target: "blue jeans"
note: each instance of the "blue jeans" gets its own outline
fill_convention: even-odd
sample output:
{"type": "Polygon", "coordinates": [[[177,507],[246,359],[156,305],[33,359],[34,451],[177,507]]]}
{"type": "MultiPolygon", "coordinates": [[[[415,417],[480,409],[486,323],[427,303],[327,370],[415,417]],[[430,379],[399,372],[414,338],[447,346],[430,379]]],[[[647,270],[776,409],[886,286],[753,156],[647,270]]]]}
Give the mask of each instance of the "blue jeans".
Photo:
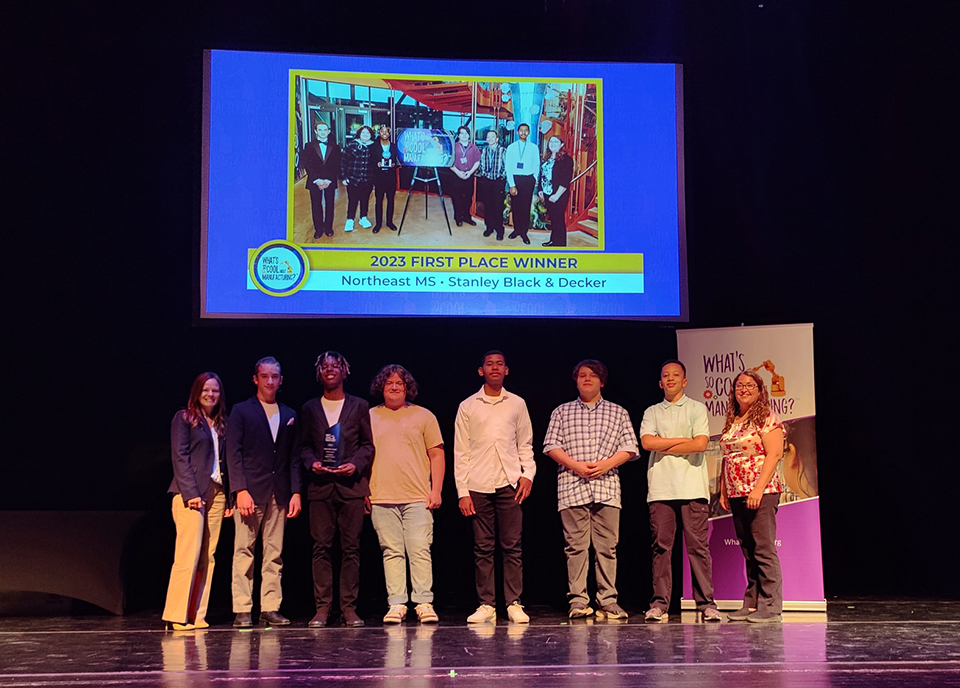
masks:
{"type": "Polygon", "coordinates": [[[382,548],[388,604],[406,604],[409,600],[416,604],[433,602],[431,548],[433,537],[433,518],[424,501],[405,504],[373,504],[371,518],[382,548]],[[409,561],[412,594],[408,597],[407,578],[407,565],[409,561]]]}

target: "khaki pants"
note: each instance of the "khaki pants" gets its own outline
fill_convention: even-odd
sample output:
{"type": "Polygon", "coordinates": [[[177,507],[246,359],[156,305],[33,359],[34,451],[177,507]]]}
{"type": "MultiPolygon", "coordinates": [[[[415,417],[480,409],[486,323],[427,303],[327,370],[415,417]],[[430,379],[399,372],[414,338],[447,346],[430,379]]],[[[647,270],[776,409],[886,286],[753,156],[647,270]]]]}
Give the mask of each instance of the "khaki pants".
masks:
{"type": "Polygon", "coordinates": [[[256,505],[254,513],[247,517],[241,517],[238,509],[234,509],[235,537],[232,589],[233,599],[233,612],[238,613],[250,613],[253,606],[252,593],[254,570],[254,548],[258,534],[262,531],[262,547],[263,551],[260,612],[278,611],[282,600],[281,583],[282,563],[281,554],[287,509],[278,506],[272,495],[267,505],[256,505]]]}
{"type": "Polygon", "coordinates": [[[616,550],[619,537],[620,508],[595,503],[562,509],[560,515],[566,544],[565,551],[567,559],[568,581],[568,601],[589,604],[587,589],[587,576],[590,546],[592,542],[595,554],[595,571],[597,583],[597,604],[601,607],[617,602],[618,593],[616,588],[617,562],[616,550]]]}
{"type": "Polygon", "coordinates": [[[177,532],[174,559],[162,618],[166,621],[176,623],[191,623],[204,620],[206,615],[215,560],[214,555],[218,543],[226,500],[221,486],[211,481],[211,487],[204,499],[204,507],[200,511],[187,508],[180,494],[173,495],[172,512],[177,532]]]}

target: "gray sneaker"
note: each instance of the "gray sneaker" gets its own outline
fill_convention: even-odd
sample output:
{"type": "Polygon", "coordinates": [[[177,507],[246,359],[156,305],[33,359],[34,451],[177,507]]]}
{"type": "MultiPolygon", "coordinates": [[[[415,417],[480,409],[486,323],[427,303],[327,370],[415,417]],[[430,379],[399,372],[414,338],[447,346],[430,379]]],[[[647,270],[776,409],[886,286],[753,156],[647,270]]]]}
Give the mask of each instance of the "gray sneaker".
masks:
{"type": "Polygon", "coordinates": [[[766,610],[758,610],[749,615],[746,619],[747,622],[752,623],[774,623],[781,622],[782,618],[781,614],[775,613],[765,609],[766,610]]]}
{"type": "Polygon", "coordinates": [[[621,608],[617,603],[611,603],[601,607],[597,612],[598,619],[602,619],[604,618],[612,620],[627,619],[629,614],[621,608]]]}
{"type": "Polygon", "coordinates": [[[571,604],[568,614],[568,618],[572,619],[588,617],[594,614],[594,610],[589,606],[579,601],[571,604]]]}
{"type": "Polygon", "coordinates": [[[727,617],[728,621],[745,621],[747,617],[755,611],[747,606],[743,606],[737,611],[728,613],[727,617]]]}

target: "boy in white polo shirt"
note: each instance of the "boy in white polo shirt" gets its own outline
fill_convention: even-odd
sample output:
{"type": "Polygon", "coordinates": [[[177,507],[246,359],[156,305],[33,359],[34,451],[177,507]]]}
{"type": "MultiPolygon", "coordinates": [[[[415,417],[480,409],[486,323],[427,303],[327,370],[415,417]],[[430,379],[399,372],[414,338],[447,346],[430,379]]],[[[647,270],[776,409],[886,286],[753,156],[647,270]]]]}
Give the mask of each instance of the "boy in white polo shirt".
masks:
{"type": "Polygon", "coordinates": [[[653,622],[666,621],[672,593],[672,553],[679,516],[682,522],[692,574],[694,599],[704,621],[719,622],[721,618],[713,596],[712,569],[708,540],[709,478],[705,455],[710,433],[706,408],[703,404],[685,396],[682,389],[687,385],[685,365],[677,360],[668,360],[661,367],[660,384],[666,398],[645,411],[640,429],[641,446],[650,452],[647,475],[653,558],[653,596],[644,621],[653,622]]]}

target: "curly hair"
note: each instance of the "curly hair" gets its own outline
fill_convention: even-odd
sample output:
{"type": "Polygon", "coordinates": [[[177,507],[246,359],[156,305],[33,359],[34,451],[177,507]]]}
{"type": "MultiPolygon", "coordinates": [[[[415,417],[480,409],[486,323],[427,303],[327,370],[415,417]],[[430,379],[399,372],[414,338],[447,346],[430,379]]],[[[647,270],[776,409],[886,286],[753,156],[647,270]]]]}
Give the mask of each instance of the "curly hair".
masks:
{"type": "Polygon", "coordinates": [[[211,379],[216,381],[219,387],[220,396],[211,419],[218,436],[222,437],[225,433],[227,417],[226,412],[226,401],[222,381],[216,373],[206,372],[199,375],[192,383],[186,408],[184,412],[184,418],[191,426],[196,427],[204,421],[204,412],[199,401],[204,385],[211,379]]]}
{"type": "Polygon", "coordinates": [[[730,388],[725,424],[721,434],[726,434],[734,422],[736,416],[740,415],[740,408],[736,398],[736,384],[740,378],[746,376],[758,385],[759,397],[749,410],[746,420],[747,424],[753,424],[756,429],[761,428],[770,412],[770,404],[768,392],[762,379],[754,370],[744,370],[736,375],[730,388]]]}
{"type": "Polygon", "coordinates": [[[317,382],[321,381],[321,371],[323,363],[327,358],[333,359],[341,369],[344,378],[348,377],[350,370],[349,364],[343,355],[336,351],[329,350],[320,354],[315,363],[316,375],[317,382]]]}
{"type": "Polygon", "coordinates": [[[398,364],[390,364],[383,367],[377,374],[372,381],[370,387],[370,393],[372,397],[377,398],[382,397],[384,388],[386,384],[387,379],[394,374],[399,375],[405,386],[405,395],[406,401],[411,402],[415,399],[418,393],[417,383],[411,373],[402,366],[398,364]]]}
{"type": "Polygon", "coordinates": [[[360,138],[360,134],[365,128],[370,134],[371,141],[372,140],[376,139],[376,135],[374,131],[371,127],[367,125],[363,125],[357,129],[355,137],[355,141],[359,142],[360,138]]]}

